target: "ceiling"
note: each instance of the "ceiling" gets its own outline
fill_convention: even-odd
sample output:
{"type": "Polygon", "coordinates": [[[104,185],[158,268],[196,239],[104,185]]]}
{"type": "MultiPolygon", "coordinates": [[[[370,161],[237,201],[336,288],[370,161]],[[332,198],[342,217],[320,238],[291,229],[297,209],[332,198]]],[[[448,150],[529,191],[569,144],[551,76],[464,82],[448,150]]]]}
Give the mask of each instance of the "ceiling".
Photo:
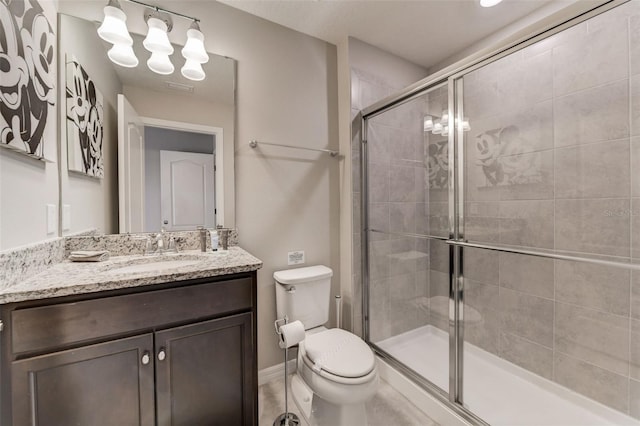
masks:
{"type": "Polygon", "coordinates": [[[230,6],[337,45],[351,36],[427,68],[434,66],[454,54],[553,1],[557,2],[562,0],[505,0],[493,8],[484,8],[479,5],[479,0],[262,0],[218,0],[230,6]]]}

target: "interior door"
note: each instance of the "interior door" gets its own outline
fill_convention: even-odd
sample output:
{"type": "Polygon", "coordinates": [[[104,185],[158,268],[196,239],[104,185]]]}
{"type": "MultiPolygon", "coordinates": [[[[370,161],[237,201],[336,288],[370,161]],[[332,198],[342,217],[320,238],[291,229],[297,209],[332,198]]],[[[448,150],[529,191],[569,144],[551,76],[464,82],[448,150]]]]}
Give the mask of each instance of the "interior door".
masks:
{"type": "Polygon", "coordinates": [[[53,426],[82,425],[102,426],[113,425],[133,425],[154,426],[154,361],[152,352],[153,334],[137,336],[45,355],[13,362],[11,367],[13,425],[53,426]]]}
{"type": "Polygon", "coordinates": [[[119,229],[120,233],[129,232],[144,232],[144,189],[145,185],[144,148],[144,126],[139,116],[124,95],[118,93],[118,171],[119,193],[119,229]]]}
{"type": "Polygon", "coordinates": [[[257,386],[254,382],[255,366],[252,332],[252,313],[246,313],[156,332],[156,384],[157,422],[158,426],[178,425],[251,425],[256,424],[254,403],[257,386]]]}
{"type": "Polygon", "coordinates": [[[161,159],[161,211],[163,226],[168,230],[192,230],[199,226],[210,228],[215,227],[215,204],[214,155],[188,152],[168,151],[160,151],[161,159]]]}

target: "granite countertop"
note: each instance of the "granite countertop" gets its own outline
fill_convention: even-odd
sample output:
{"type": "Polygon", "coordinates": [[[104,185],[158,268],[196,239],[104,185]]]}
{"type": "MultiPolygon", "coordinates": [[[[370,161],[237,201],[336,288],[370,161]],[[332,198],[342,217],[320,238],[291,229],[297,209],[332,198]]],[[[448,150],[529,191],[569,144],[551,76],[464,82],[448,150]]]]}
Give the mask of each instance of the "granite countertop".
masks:
{"type": "Polygon", "coordinates": [[[156,256],[147,256],[137,255],[112,257],[109,261],[87,263],[66,261],[57,264],[34,276],[0,291],[0,304],[48,298],[157,284],[245,272],[254,271],[263,267],[261,261],[239,247],[233,246],[226,251],[206,252],[191,250],[183,251],[177,254],[167,254],[156,256]],[[159,268],[144,269],[146,264],[157,263],[159,268]],[[160,269],[168,264],[177,265],[169,268],[160,269]]]}

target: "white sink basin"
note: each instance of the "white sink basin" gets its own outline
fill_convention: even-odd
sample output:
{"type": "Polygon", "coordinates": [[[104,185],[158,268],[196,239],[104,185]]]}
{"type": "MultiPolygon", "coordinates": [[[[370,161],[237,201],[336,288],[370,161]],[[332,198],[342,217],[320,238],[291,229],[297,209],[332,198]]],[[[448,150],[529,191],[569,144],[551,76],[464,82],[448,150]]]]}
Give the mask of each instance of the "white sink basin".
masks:
{"type": "Polygon", "coordinates": [[[108,274],[142,273],[151,272],[157,272],[191,266],[201,262],[201,260],[190,260],[168,259],[163,259],[158,261],[129,265],[110,269],[104,272],[108,274]]]}

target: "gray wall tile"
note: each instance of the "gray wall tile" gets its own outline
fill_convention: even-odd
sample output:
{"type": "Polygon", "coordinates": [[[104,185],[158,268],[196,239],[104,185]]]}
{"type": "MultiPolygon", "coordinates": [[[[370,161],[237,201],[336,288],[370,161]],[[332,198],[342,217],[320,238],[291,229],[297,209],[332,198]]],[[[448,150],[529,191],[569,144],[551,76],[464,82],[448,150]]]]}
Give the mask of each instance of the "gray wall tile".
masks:
{"type": "Polygon", "coordinates": [[[612,25],[593,31],[589,27],[589,33],[553,49],[553,84],[555,95],[559,96],[580,90],[598,86],[613,81],[619,80],[628,76],[628,35],[627,26],[612,25]]]}
{"type": "Polygon", "coordinates": [[[609,371],[569,356],[556,352],[554,355],[554,367],[555,381],[564,386],[622,412],[626,412],[629,406],[628,402],[629,388],[629,378],[609,371]]]}
{"type": "Polygon", "coordinates": [[[499,242],[500,236],[499,202],[473,202],[471,203],[465,203],[465,236],[468,240],[482,242],[499,242]]]}
{"type": "Polygon", "coordinates": [[[415,173],[413,167],[399,166],[391,166],[390,173],[390,181],[389,186],[390,188],[389,201],[396,202],[415,202],[416,197],[415,173]]]}
{"type": "Polygon", "coordinates": [[[540,345],[514,335],[506,333],[501,333],[500,347],[500,351],[499,355],[503,358],[532,372],[552,381],[553,371],[553,351],[549,348],[540,345]]]}
{"type": "Polygon", "coordinates": [[[591,199],[587,200],[557,200],[555,206],[556,211],[555,234],[556,249],[588,253],[593,253],[620,256],[628,256],[630,245],[629,231],[630,219],[628,214],[616,214],[616,212],[628,212],[630,207],[628,199],[591,199]]]}
{"type": "Polygon", "coordinates": [[[636,15],[629,18],[629,34],[630,60],[630,75],[635,75],[640,73],[640,16],[636,15]]]}
{"type": "Polygon", "coordinates": [[[588,362],[602,368],[624,375],[629,375],[629,322],[627,318],[563,303],[556,303],[555,322],[555,350],[588,362]]]}
{"type": "Polygon", "coordinates": [[[629,164],[630,148],[628,139],[583,145],[559,149],[556,151],[555,168],[556,185],[555,189],[557,198],[603,198],[628,197],[630,188],[630,168],[629,164]]]}
{"type": "Polygon", "coordinates": [[[389,166],[385,165],[373,163],[369,165],[369,177],[368,181],[369,193],[369,202],[389,202],[389,187],[390,171],[389,166]]]}
{"type": "Polygon", "coordinates": [[[630,312],[629,296],[630,292],[630,271],[618,268],[577,262],[555,261],[556,285],[555,296],[557,301],[583,306],[618,315],[628,316],[630,312]]]}
{"type": "Polygon", "coordinates": [[[389,227],[389,231],[393,232],[408,233],[415,233],[416,223],[416,204],[406,202],[398,203],[394,202],[389,204],[390,220],[389,227]]]}
{"type": "Polygon", "coordinates": [[[630,379],[629,399],[630,405],[630,415],[636,418],[640,419],[640,381],[630,379]]]}
{"type": "Polygon", "coordinates": [[[498,252],[472,248],[465,248],[463,251],[463,264],[464,278],[488,284],[498,285],[499,264],[498,257],[498,252]]]}
{"type": "Polygon", "coordinates": [[[552,300],[546,299],[507,289],[500,288],[501,329],[505,332],[519,336],[534,342],[545,346],[551,348],[553,347],[553,316],[554,308],[552,300]]]}
{"type": "Polygon", "coordinates": [[[630,341],[630,377],[636,379],[640,379],[640,321],[635,319],[631,319],[630,324],[631,328],[630,341]]]}
{"type": "Polygon", "coordinates": [[[640,137],[632,137],[630,146],[631,166],[631,183],[632,191],[631,193],[632,197],[640,197],[640,137]]]}
{"type": "Polygon", "coordinates": [[[628,82],[626,79],[602,86],[574,93],[570,95],[554,99],[554,133],[556,147],[567,146],[598,141],[622,139],[629,137],[629,103],[628,82]]]}
{"type": "Polygon", "coordinates": [[[554,244],[553,226],[554,216],[554,205],[553,201],[548,201],[502,201],[499,206],[500,212],[500,242],[505,244],[523,246],[545,248],[552,248],[554,244]]]}
{"type": "Polygon", "coordinates": [[[549,259],[506,253],[499,253],[499,266],[500,286],[537,296],[552,299],[554,296],[554,276],[553,261],[549,259]]]}

